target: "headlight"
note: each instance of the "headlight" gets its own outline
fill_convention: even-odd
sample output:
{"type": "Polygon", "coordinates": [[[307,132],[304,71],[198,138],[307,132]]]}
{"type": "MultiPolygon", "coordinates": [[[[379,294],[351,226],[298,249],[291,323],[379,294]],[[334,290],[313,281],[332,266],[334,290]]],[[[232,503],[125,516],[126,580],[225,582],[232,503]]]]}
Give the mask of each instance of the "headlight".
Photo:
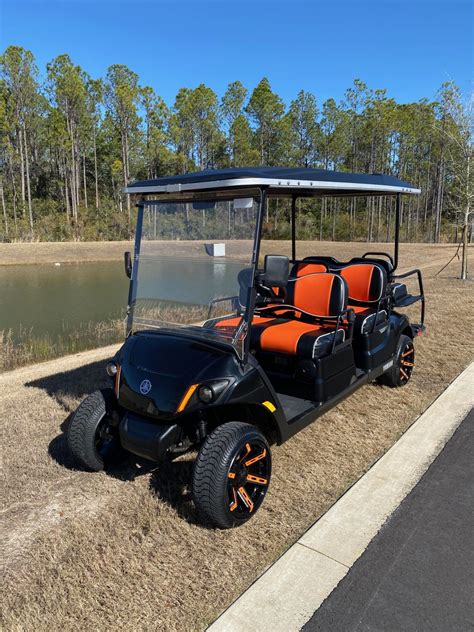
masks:
{"type": "Polygon", "coordinates": [[[214,392],[213,390],[210,386],[204,385],[198,389],[198,396],[200,400],[204,403],[210,403],[214,398],[214,392]]]}
{"type": "Polygon", "coordinates": [[[117,366],[114,361],[113,363],[112,361],[106,364],[106,370],[107,374],[111,377],[115,377],[117,373],[117,366]]]}

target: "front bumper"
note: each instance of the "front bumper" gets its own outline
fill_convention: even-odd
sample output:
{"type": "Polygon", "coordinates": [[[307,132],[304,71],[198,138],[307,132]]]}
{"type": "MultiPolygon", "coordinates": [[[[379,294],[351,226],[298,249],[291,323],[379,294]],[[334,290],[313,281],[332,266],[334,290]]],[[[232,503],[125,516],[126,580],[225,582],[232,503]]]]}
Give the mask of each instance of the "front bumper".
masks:
{"type": "Polygon", "coordinates": [[[181,428],[176,424],[162,424],[139,416],[129,412],[127,412],[121,421],[119,427],[120,441],[123,448],[128,451],[134,454],[152,461],[160,461],[165,455],[168,449],[177,444],[181,435],[181,428]]]}

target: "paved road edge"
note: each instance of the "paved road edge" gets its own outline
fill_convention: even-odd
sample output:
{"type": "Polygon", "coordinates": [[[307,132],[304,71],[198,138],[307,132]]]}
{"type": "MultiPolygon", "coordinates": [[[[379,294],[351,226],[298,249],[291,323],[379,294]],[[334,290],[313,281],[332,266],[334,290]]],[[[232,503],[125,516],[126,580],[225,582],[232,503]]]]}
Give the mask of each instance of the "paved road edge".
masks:
{"type": "Polygon", "coordinates": [[[465,416],[474,405],[474,361],[463,371],[408,429],[394,445],[292,546],[208,628],[208,632],[247,632],[250,624],[254,632],[298,632],[347,573],[350,568],[363,552],[386,520],[416,484],[445,445],[465,416]]]}

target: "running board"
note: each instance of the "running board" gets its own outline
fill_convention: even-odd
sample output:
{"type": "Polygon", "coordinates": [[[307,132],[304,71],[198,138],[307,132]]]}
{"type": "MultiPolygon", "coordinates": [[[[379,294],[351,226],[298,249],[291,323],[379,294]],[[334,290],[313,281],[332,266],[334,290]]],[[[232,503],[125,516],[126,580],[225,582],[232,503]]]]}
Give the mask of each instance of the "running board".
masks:
{"type": "Polygon", "coordinates": [[[334,407],[370,380],[372,372],[368,373],[364,373],[358,377],[355,381],[337,395],[329,400],[318,405],[315,405],[314,408],[295,417],[288,422],[287,431],[282,441],[285,441],[292,436],[307,426],[334,407]]]}

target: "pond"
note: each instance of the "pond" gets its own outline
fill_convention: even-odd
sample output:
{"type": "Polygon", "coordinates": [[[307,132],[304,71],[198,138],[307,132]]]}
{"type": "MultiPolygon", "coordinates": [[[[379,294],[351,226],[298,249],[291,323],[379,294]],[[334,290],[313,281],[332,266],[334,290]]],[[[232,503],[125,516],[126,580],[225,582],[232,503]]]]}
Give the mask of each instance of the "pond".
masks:
{"type": "MultiPolygon", "coordinates": [[[[129,282],[125,275],[122,261],[54,264],[0,266],[0,371],[12,369],[18,366],[123,341],[125,332],[125,319],[129,282]]],[[[212,260],[195,260],[166,257],[161,259],[145,260],[141,263],[137,297],[158,298],[168,305],[207,305],[214,297],[233,296],[238,293],[237,273],[245,266],[240,262],[225,263],[212,260]]]]}
{"type": "Polygon", "coordinates": [[[0,330],[11,331],[13,339],[17,339],[22,331],[33,330],[35,335],[47,335],[53,341],[67,329],[71,330],[85,323],[109,321],[124,316],[128,293],[128,280],[124,274],[122,261],[111,262],[86,262],[75,264],[53,264],[0,266],[0,330]]]}

